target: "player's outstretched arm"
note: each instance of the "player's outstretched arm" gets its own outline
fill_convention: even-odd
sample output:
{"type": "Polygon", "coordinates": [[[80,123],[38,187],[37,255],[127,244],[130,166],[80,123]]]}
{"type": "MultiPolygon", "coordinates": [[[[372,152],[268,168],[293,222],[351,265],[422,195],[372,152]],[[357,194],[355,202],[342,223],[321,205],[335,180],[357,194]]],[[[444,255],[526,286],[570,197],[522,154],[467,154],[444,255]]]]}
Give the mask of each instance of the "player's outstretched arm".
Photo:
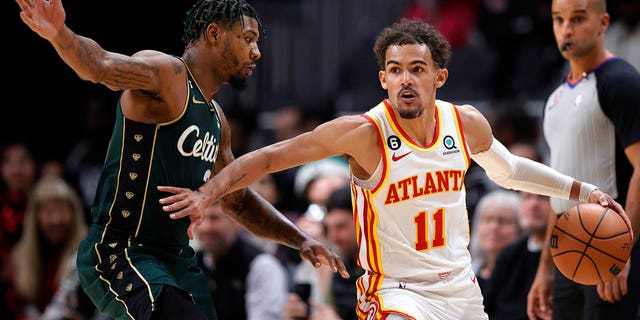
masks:
{"type": "MultiPolygon", "coordinates": [[[[471,158],[483,168],[490,179],[503,188],[525,191],[532,193],[565,199],[599,204],[604,207],[609,207],[621,216],[631,230],[630,220],[620,205],[609,195],[601,191],[594,185],[577,180],[541,163],[517,156],[509,152],[505,146],[493,137],[491,128],[487,120],[477,109],[469,105],[464,105],[459,107],[465,135],[471,154],[471,158]]],[[[631,235],[633,240],[633,229],[631,235]]]]}
{"type": "MultiPolygon", "coordinates": [[[[104,50],[100,45],[93,40],[76,34],[65,25],[66,14],[60,0],[16,0],[21,10],[20,15],[23,22],[33,31],[50,42],[58,54],[76,73],[81,79],[97,83],[101,83],[113,90],[134,89],[147,90],[151,91],[158,87],[157,77],[153,76],[159,72],[151,63],[152,59],[144,59],[144,55],[140,57],[132,57],[104,50]]],[[[169,63],[171,59],[162,59],[163,62],[169,63]]]]}
{"type": "Polygon", "coordinates": [[[365,167],[370,168],[370,173],[375,169],[379,155],[376,151],[376,136],[366,119],[358,116],[344,116],[321,125],[312,131],[304,133],[296,137],[276,143],[248,153],[234,160],[232,156],[224,157],[225,153],[221,153],[221,158],[216,161],[215,174],[203,185],[194,192],[187,189],[168,186],[159,186],[158,190],[174,194],[160,199],[164,211],[171,212],[171,218],[176,219],[200,213],[204,208],[214,203],[224,196],[246,187],[266,174],[281,171],[307,163],[333,156],[346,155],[365,167]],[[378,158],[368,157],[367,152],[371,153],[372,149],[378,158]]]}
{"type": "Polygon", "coordinates": [[[220,200],[225,212],[246,229],[257,236],[286,245],[299,250],[302,258],[309,261],[316,267],[325,264],[345,277],[349,276],[340,258],[325,245],[315,240],[301,230],[265,200],[246,187],[267,173],[280,171],[309,162],[346,153],[345,145],[354,145],[352,141],[362,122],[352,120],[353,118],[344,117],[324,124],[312,131],[291,139],[279,142],[244,155],[234,160],[230,147],[228,123],[223,119],[223,130],[220,153],[215,165],[215,174],[202,186],[196,190],[167,186],[158,186],[158,190],[172,194],[159,200],[164,210],[171,213],[170,218],[175,219],[189,216],[192,222],[188,231],[191,238],[194,225],[200,222],[204,208],[220,200]]]}

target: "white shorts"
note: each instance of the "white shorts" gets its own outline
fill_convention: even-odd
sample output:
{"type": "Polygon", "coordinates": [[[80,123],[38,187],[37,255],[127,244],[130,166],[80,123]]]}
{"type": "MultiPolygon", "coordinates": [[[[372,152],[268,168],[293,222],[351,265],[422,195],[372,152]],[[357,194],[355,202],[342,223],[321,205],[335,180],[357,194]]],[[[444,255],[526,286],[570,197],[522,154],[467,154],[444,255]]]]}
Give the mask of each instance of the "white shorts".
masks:
{"type": "MultiPolygon", "coordinates": [[[[455,274],[450,274],[442,280],[435,283],[415,283],[405,282],[390,278],[384,278],[378,291],[369,292],[365,289],[367,284],[359,280],[358,287],[359,293],[366,292],[358,296],[358,314],[360,319],[374,320],[390,314],[403,315],[406,319],[421,320],[487,320],[488,317],[484,310],[482,294],[476,280],[475,275],[470,266],[455,274]]],[[[364,275],[362,279],[368,275],[364,275]]]]}

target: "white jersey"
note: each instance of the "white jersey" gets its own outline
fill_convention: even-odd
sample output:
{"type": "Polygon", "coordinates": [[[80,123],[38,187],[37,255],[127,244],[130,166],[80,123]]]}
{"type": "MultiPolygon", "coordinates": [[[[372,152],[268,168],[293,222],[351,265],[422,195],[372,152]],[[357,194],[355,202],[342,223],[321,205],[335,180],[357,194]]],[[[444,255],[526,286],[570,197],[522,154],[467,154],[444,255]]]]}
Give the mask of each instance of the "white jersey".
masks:
{"type": "Polygon", "coordinates": [[[353,177],[354,191],[354,208],[360,245],[359,260],[362,267],[372,276],[384,276],[418,282],[438,282],[453,272],[469,266],[471,259],[467,248],[469,243],[469,224],[465,200],[464,177],[470,162],[469,152],[464,139],[456,107],[450,103],[436,100],[436,129],[435,137],[429,146],[421,146],[406,135],[398,125],[390,106],[384,101],[363,115],[378,128],[382,157],[374,175],[365,182],[353,177]]]}

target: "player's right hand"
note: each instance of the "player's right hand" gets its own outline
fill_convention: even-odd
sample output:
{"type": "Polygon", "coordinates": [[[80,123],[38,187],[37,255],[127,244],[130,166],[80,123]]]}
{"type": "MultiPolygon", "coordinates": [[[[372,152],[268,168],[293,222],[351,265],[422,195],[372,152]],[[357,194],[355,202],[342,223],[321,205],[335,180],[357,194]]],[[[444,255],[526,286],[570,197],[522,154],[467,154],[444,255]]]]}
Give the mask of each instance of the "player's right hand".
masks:
{"type": "Polygon", "coordinates": [[[625,223],[629,229],[631,238],[631,243],[634,243],[634,238],[633,229],[630,220],[628,216],[621,205],[617,202],[609,195],[605,193],[598,189],[595,189],[589,196],[588,203],[596,203],[604,207],[609,208],[613,210],[622,217],[625,223]]]}
{"type": "Polygon", "coordinates": [[[50,40],[56,36],[63,26],[66,16],[61,0],[15,0],[21,9],[20,16],[22,20],[31,30],[35,32],[43,38],[50,40]]]}
{"type": "Polygon", "coordinates": [[[178,219],[189,216],[191,222],[187,230],[189,238],[193,240],[194,228],[201,223],[204,217],[203,213],[206,206],[205,197],[200,192],[185,188],[166,186],[157,186],[158,191],[171,193],[172,195],[162,198],[158,201],[163,205],[162,208],[165,212],[172,212],[169,217],[172,219],[178,219]]]}

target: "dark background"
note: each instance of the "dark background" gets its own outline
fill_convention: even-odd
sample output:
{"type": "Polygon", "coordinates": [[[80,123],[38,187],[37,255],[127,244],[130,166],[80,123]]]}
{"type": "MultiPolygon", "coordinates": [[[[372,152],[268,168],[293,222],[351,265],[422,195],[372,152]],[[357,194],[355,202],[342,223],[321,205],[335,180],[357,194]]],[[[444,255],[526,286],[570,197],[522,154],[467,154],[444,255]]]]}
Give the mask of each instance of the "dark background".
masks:
{"type": "MultiPolygon", "coordinates": [[[[266,29],[266,38],[262,37],[259,44],[262,56],[247,88],[242,93],[224,85],[216,97],[227,115],[238,115],[250,129],[269,129],[269,113],[285,105],[294,105],[315,117],[330,118],[340,114],[363,112],[379,102],[385,93],[379,86],[377,75],[378,71],[372,49],[375,36],[386,26],[402,17],[417,0],[251,0],[266,29]]],[[[462,24],[456,16],[460,3],[474,6],[475,21],[468,23],[472,28],[470,42],[454,48],[447,84],[438,91],[438,98],[456,103],[471,103],[491,118],[490,113],[516,107],[523,107],[536,116],[540,114],[546,97],[566,73],[566,65],[559,53],[553,38],[550,14],[550,0],[505,0],[509,7],[503,12],[492,12],[487,6],[493,0],[435,0],[440,4],[454,8],[444,20],[462,24]]],[[[3,61],[7,71],[4,77],[4,98],[0,126],[0,142],[22,138],[30,139],[41,160],[63,160],[72,146],[84,133],[85,114],[91,100],[98,100],[109,107],[107,117],[113,116],[119,92],[80,79],[59,57],[51,45],[24,25],[19,17],[19,6],[13,1],[5,1],[0,9],[5,32],[2,43],[3,61]]],[[[185,14],[192,4],[192,0],[166,1],[137,0],[123,1],[63,0],[67,16],[66,23],[75,33],[95,40],[106,50],[129,55],[144,49],[157,50],[180,56],[183,51],[182,36],[185,14]]],[[[608,5],[613,21],[616,17],[616,2],[629,0],[610,0],[608,5]]]]}
{"type": "MultiPolygon", "coordinates": [[[[18,4],[12,1],[5,1],[2,10],[2,20],[7,24],[3,48],[4,62],[8,70],[5,80],[5,97],[3,106],[0,137],[4,140],[25,137],[38,146],[42,158],[62,158],[81,133],[84,105],[90,97],[102,97],[115,105],[119,92],[111,91],[104,86],[81,80],[59,57],[49,42],[30,30],[20,19],[18,4]]],[[[191,4],[187,1],[113,1],[97,1],[67,0],[63,2],[67,16],[66,24],[77,33],[96,40],[104,49],[129,55],[143,49],[153,49],[180,55],[183,49],[181,40],[183,15],[191,4]]]]}

